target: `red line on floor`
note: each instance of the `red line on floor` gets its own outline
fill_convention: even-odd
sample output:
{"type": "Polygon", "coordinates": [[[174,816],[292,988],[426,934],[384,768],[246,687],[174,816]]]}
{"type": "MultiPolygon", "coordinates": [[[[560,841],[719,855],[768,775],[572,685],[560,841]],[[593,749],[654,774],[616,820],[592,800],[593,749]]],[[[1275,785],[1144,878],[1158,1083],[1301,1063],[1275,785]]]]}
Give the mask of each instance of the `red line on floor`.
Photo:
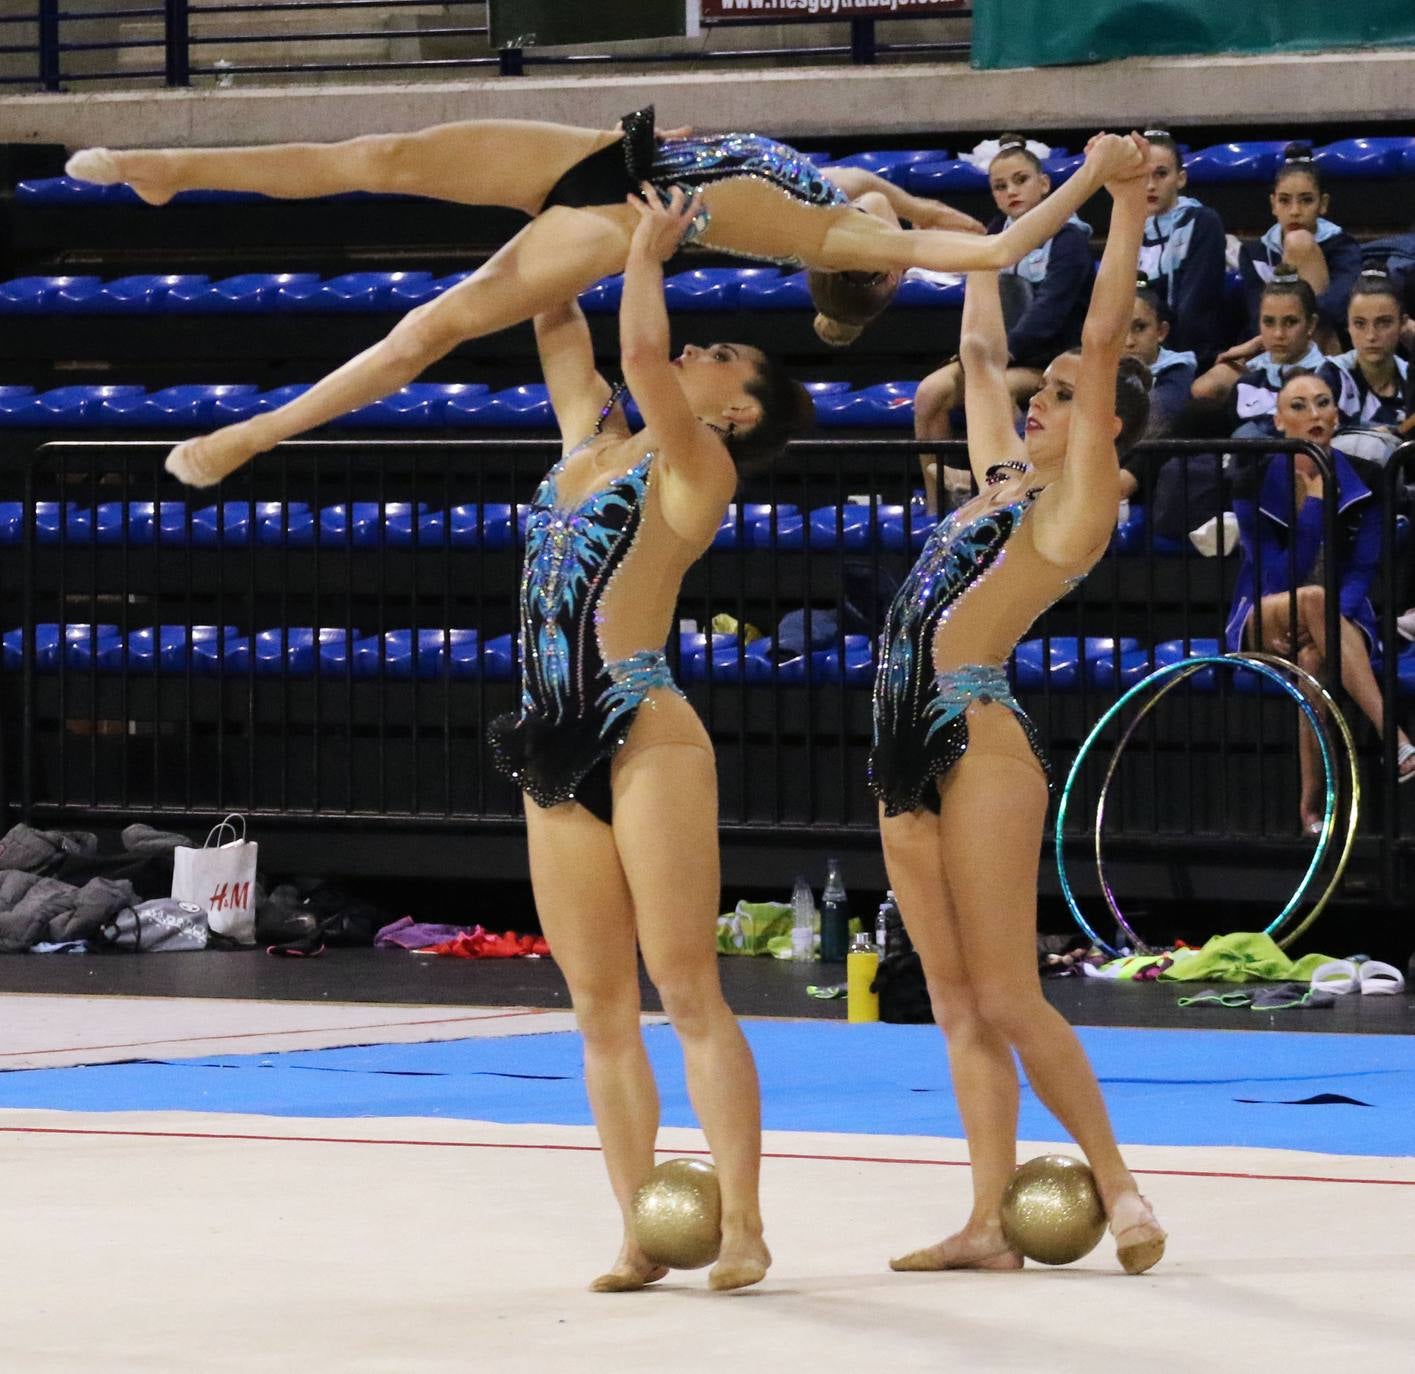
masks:
{"type": "Polygon", "coordinates": [[[473,1022],[514,1017],[543,1015],[554,1009],[531,1008],[481,1015],[337,1026],[269,1031],[235,1032],[208,1035],[172,1037],[148,1041],[76,1046],[36,1050],[0,1051],[0,1058],[134,1048],[155,1045],[179,1045],[203,1041],[315,1034],[337,1032],[473,1022]]]}
{"type": "MultiPolygon", "coordinates": [[[[0,1126],[0,1134],[20,1134],[239,1141],[270,1143],[320,1143],[441,1148],[600,1153],[600,1146],[546,1142],[442,1141],[399,1138],[371,1138],[122,1129],[72,1128],[29,1126],[0,1126]]],[[[1133,1173],[1155,1176],[1386,1186],[1415,1186],[1415,1179],[1346,1178],[1331,1176],[1195,1170],[1139,1168],[1133,1173]]],[[[814,1161],[967,1168],[968,1161],[771,1151],[763,1151],[763,1158],[814,1161]]],[[[707,1155],[706,1149],[659,1150],[660,1154],[707,1155]]]]}

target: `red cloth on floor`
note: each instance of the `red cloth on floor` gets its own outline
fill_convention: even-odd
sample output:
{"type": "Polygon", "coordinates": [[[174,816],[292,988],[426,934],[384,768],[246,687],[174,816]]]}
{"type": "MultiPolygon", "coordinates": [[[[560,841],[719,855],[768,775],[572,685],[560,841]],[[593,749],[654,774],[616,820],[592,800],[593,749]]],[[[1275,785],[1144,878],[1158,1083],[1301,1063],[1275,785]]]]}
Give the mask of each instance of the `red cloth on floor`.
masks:
{"type": "Polygon", "coordinates": [[[479,958],[506,958],[532,956],[548,957],[550,953],[549,945],[542,936],[520,935],[512,931],[496,934],[477,926],[472,931],[463,933],[450,940],[422,949],[420,953],[472,959],[479,958]]]}

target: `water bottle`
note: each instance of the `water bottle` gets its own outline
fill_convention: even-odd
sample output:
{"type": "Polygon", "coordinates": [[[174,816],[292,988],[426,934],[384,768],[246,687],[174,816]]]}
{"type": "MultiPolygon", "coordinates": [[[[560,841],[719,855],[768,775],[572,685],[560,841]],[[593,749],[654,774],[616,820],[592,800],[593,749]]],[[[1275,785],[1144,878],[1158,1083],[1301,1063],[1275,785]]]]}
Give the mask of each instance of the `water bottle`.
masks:
{"type": "Polygon", "coordinates": [[[875,927],[875,946],[881,959],[886,956],[888,947],[888,933],[892,914],[897,920],[898,912],[893,891],[889,890],[884,901],[878,909],[875,927]]]}
{"type": "Polygon", "coordinates": [[[848,899],[841,876],[839,860],[831,856],[827,862],[827,878],[821,904],[821,957],[823,961],[839,962],[845,960],[849,939],[848,927],[849,921],[848,899]]]}
{"type": "Polygon", "coordinates": [[[804,876],[797,876],[792,899],[793,922],[792,927],[792,960],[812,960],[815,956],[815,906],[811,889],[804,876]]]}

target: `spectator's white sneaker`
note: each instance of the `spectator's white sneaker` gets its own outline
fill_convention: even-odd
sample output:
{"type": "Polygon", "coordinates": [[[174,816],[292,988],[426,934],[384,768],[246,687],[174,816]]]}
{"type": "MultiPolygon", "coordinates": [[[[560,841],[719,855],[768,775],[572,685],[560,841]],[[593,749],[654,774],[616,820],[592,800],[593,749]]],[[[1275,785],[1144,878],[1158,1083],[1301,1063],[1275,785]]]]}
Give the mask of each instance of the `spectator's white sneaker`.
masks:
{"type": "Polygon", "coordinates": [[[1408,641],[1415,642],[1415,607],[1397,617],[1396,624],[1397,630],[1401,637],[1408,641]]]}

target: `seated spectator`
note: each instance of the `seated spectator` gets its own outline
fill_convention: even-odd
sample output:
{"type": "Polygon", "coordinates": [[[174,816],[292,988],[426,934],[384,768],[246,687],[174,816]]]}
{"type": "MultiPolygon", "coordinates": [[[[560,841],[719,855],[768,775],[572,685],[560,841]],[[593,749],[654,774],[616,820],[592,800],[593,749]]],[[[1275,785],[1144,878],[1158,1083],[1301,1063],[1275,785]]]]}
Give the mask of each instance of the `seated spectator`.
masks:
{"type": "Polygon", "coordinates": [[[1179,148],[1167,131],[1147,130],[1150,149],[1148,184],[1149,211],[1139,261],[1139,272],[1167,307],[1172,321],[1171,347],[1194,353],[1202,366],[1210,365],[1223,345],[1221,305],[1224,293],[1226,238],[1219,214],[1194,198],[1181,194],[1188,183],[1179,148]]]}
{"type": "MultiPolygon", "coordinates": [[[[1309,441],[1323,449],[1332,461],[1337,491],[1326,492],[1320,471],[1310,456],[1274,456],[1267,464],[1257,491],[1235,492],[1242,558],[1226,630],[1227,649],[1255,648],[1287,658],[1317,677],[1323,672],[1327,656],[1325,577],[1332,575],[1339,590],[1341,683],[1378,731],[1383,727],[1383,702],[1370,660],[1379,647],[1377,622],[1368,591],[1381,554],[1381,516],[1372,466],[1332,448],[1339,415],[1331,388],[1319,374],[1303,370],[1290,374],[1279,393],[1276,426],[1282,437],[1309,441]],[[1338,547],[1325,549],[1323,502],[1328,498],[1338,501],[1338,547]]],[[[1301,822],[1309,834],[1320,829],[1322,810],[1317,745],[1309,729],[1300,730],[1301,822]]],[[[1403,729],[1397,736],[1397,765],[1402,783],[1415,775],[1415,749],[1403,729]]]]}
{"type": "Polygon", "coordinates": [[[1257,333],[1262,294],[1283,264],[1290,265],[1315,293],[1324,352],[1338,352],[1340,332],[1346,321],[1347,302],[1361,268],[1361,250],[1357,241],[1338,226],[1324,218],[1330,203],[1308,143],[1291,143],[1285,151],[1269,201],[1276,222],[1261,239],[1241,245],[1240,267],[1251,332],[1257,333]]]}
{"type": "Polygon", "coordinates": [[[1382,273],[1366,272],[1359,277],[1348,306],[1347,329],[1354,347],[1346,353],[1327,358],[1319,370],[1335,396],[1340,418],[1338,436],[1345,452],[1383,464],[1401,441],[1399,432],[1408,415],[1409,366],[1396,352],[1406,317],[1399,293],[1391,279],[1382,273]]]}
{"type": "Polygon", "coordinates": [[[1318,321],[1315,296],[1310,285],[1282,263],[1262,292],[1257,347],[1252,357],[1247,344],[1221,354],[1214,367],[1193,382],[1193,400],[1211,408],[1229,406],[1227,428],[1234,437],[1272,437],[1276,432],[1273,421],[1277,397],[1287,373],[1294,368],[1317,369],[1325,359],[1312,337],[1318,321]]]}
{"type": "MultiPolygon", "coordinates": [[[[1194,353],[1172,351],[1164,346],[1171,333],[1170,311],[1156,290],[1142,280],[1137,287],[1132,320],[1125,348],[1126,353],[1142,362],[1150,369],[1153,385],[1150,394],[1150,417],[1144,438],[1160,438],[1173,432],[1177,420],[1190,404],[1190,391],[1196,375],[1196,362],[1194,353]]],[[[1142,469],[1150,456],[1132,451],[1123,458],[1120,477],[1122,499],[1132,499],[1140,495],[1142,469]]]]}
{"type": "MultiPolygon", "coordinates": [[[[1007,385],[1015,402],[1025,403],[1042,384],[1043,370],[1054,357],[1079,343],[1094,270],[1090,226],[1074,216],[1055,237],[1000,274],[1000,285],[1009,308],[1007,385]]],[[[1000,214],[987,228],[995,234],[1036,206],[1050,193],[1051,183],[1039,160],[1019,135],[1002,135],[999,151],[989,166],[990,190],[1000,214]]],[[[919,440],[952,438],[951,412],[963,403],[965,380],[961,364],[956,358],[922,380],[915,398],[915,433],[919,440]]],[[[936,455],[921,454],[927,506],[935,514],[939,508],[936,455]]],[[[944,470],[945,485],[954,504],[971,490],[971,476],[965,468],[944,470]]]]}

